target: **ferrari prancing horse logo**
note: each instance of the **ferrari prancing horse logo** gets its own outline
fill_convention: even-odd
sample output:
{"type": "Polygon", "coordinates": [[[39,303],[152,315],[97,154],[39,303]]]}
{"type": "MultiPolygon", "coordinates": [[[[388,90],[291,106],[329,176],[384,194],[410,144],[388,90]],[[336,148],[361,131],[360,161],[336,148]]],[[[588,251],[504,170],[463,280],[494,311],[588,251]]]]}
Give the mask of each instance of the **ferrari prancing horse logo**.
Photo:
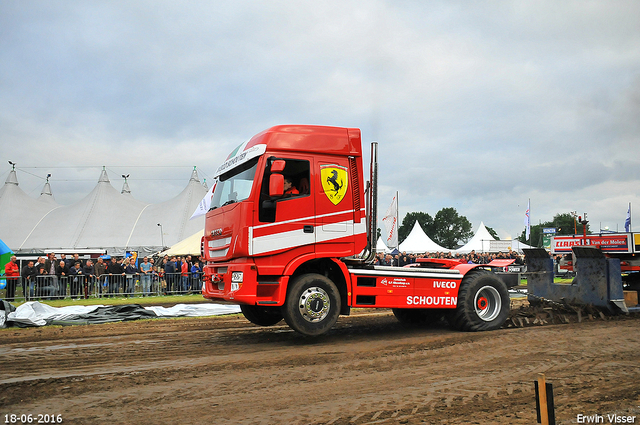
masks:
{"type": "Polygon", "coordinates": [[[335,205],[341,202],[345,195],[348,187],[348,175],[347,168],[334,164],[328,165],[321,165],[321,179],[324,192],[330,201],[335,205]]]}

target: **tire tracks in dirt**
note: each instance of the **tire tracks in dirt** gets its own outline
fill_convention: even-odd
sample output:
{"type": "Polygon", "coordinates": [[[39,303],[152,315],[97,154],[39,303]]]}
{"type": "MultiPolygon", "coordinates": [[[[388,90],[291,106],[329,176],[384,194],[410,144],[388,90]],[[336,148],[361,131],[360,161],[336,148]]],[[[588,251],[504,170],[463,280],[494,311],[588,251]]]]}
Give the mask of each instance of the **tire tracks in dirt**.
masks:
{"type": "Polygon", "coordinates": [[[0,369],[4,371],[0,385],[0,412],[61,412],[67,423],[259,423],[331,423],[335,424],[418,423],[445,420],[455,423],[534,423],[533,380],[543,371],[556,389],[557,418],[588,412],[590,408],[626,407],[638,402],[640,344],[634,336],[638,326],[638,319],[499,330],[485,333],[457,333],[439,325],[426,329],[401,327],[389,312],[341,318],[332,333],[316,339],[303,338],[282,326],[261,329],[237,320],[142,323],[138,331],[133,323],[65,331],[67,337],[60,339],[55,331],[41,332],[40,339],[16,335],[0,347],[0,369]]]}

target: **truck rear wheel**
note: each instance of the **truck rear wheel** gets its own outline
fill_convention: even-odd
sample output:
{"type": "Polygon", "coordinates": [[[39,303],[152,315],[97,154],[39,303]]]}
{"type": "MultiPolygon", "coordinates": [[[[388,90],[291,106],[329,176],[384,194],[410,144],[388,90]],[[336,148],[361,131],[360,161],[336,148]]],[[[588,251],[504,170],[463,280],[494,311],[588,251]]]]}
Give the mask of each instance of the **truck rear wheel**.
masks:
{"type": "Polygon", "coordinates": [[[485,271],[478,271],[467,277],[463,281],[458,294],[457,308],[446,317],[453,328],[464,331],[485,331],[498,329],[503,325],[509,315],[510,301],[508,291],[504,282],[491,272],[485,271]]]}
{"type": "Polygon", "coordinates": [[[438,322],[444,315],[443,311],[439,309],[417,309],[395,308],[391,310],[400,323],[412,325],[426,325],[438,322]]]}
{"type": "Polygon", "coordinates": [[[325,333],[335,324],[339,315],[341,300],[339,292],[334,283],[326,277],[320,274],[310,273],[298,277],[291,285],[285,302],[281,309],[284,319],[291,328],[304,335],[315,336],[325,333]]]}
{"type": "Polygon", "coordinates": [[[240,305],[241,310],[246,319],[255,324],[261,326],[271,326],[280,322],[283,318],[281,311],[278,307],[269,307],[246,305],[240,305]]]}

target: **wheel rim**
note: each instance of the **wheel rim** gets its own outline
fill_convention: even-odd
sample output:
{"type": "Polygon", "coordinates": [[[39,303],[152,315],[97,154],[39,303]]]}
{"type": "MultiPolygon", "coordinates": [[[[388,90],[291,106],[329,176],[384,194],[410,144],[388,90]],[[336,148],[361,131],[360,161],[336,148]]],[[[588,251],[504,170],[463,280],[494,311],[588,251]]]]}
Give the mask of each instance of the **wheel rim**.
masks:
{"type": "Polygon", "coordinates": [[[481,320],[489,322],[497,318],[501,311],[502,301],[498,290],[492,286],[485,286],[478,291],[475,296],[474,303],[476,313],[481,320]]]}
{"type": "Polygon", "coordinates": [[[299,301],[299,311],[304,319],[309,322],[320,322],[328,316],[331,304],[329,296],[327,292],[321,288],[317,287],[310,287],[301,294],[299,301]]]}

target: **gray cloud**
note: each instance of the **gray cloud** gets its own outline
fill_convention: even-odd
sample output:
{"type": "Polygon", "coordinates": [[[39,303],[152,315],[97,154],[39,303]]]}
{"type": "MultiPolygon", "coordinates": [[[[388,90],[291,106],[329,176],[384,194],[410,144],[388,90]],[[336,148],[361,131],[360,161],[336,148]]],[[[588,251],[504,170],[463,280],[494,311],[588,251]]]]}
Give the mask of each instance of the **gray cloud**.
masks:
{"type": "MultiPolygon", "coordinates": [[[[46,175],[45,167],[66,166],[55,170],[52,186],[57,199],[69,204],[89,192],[97,180],[101,164],[115,167],[110,175],[115,188],[120,188],[119,174],[130,173],[133,195],[151,203],[166,200],[186,186],[193,164],[209,175],[235,145],[270,126],[287,122],[361,127],[365,141],[379,140],[381,152],[381,208],[386,209],[384,198],[399,189],[402,213],[420,210],[433,214],[443,207],[454,206],[477,226],[481,220],[513,237],[521,232],[526,201],[531,197],[533,220],[550,220],[555,213],[583,208],[595,220],[613,224],[624,220],[627,203],[640,201],[636,192],[640,155],[640,29],[637,24],[638,2],[515,2],[495,3],[388,1],[306,3],[302,2],[192,2],[187,5],[161,1],[121,2],[26,2],[0,3],[0,142],[3,154],[31,173],[46,175]],[[142,164],[171,168],[134,168],[142,164]]],[[[36,188],[44,181],[24,173],[18,175],[24,188],[36,188]]],[[[9,166],[0,164],[0,177],[9,166]]]]}

